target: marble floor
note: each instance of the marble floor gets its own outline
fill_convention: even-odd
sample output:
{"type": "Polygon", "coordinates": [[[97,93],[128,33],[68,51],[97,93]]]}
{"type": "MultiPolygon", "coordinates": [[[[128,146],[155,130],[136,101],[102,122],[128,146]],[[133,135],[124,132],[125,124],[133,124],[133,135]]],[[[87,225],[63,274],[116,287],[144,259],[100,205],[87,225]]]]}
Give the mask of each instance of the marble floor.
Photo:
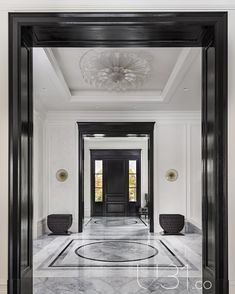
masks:
{"type": "Polygon", "coordinates": [[[186,234],[182,236],[165,236],[149,233],[147,224],[137,218],[116,218],[93,218],[86,223],[82,234],[73,234],[69,236],[49,236],[45,235],[34,241],[34,294],[62,294],[66,293],[105,294],[124,294],[173,293],[202,293],[201,286],[201,234],[186,234]]]}

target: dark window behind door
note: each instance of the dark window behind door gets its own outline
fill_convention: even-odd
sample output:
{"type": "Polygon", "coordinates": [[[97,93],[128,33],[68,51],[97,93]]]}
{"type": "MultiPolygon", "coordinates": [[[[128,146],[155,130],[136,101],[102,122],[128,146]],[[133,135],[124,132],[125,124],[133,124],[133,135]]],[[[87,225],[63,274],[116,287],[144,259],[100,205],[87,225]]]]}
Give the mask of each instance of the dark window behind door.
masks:
{"type": "Polygon", "coordinates": [[[91,216],[125,216],[136,215],[139,207],[140,207],[140,166],[141,150],[91,150],[91,216]]]}

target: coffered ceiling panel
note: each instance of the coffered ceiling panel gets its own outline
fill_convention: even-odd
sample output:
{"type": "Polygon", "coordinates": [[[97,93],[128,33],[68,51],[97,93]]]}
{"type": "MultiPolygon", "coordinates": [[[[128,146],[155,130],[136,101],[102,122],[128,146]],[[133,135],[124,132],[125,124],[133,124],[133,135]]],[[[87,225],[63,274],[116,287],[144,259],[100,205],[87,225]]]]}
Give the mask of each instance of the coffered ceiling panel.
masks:
{"type": "Polygon", "coordinates": [[[35,103],[36,107],[46,110],[105,110],[109,111],[126,110],[200,110],[201,96],[201,48],[164,48],[159,48],[52,48],[34,48],[34,87],[35,103]],[[123,91],[113,91],[104,89],[88,83],[84,80],[80,64],[82,57],[92,50],[93,54],[100,54],[100,52],[127,52],[148,60],[151,68],[150,72],[144,83],[139,85],[134,89],[127,89],[123,91]]]}
{"type": "Polygon", "coordinates": [[[93,90],[95,91],[99,90],[99,89],[86,83],[83,79],[82,74],[80,68],[80,61],[83,56],[89,51],[94,51],[98,53],[107,51],[116,52],[126,52],[133,53],[140,57],[145,58],[150,61],[151,67],[151,72],[149,78],[143,86],[137,88],[137,90],[151,90],[162,91],[164,88],[175,65],[182,49],[176,47],[174,51],[169,48],[159,48],[158,50],[150,48],[150,49],[143,48],[133,49],[119,49],[121,48],[116,49],[100,48],[102,49],[82,48],[57,48],[55,49],[51,49],[59,66],[64,76],[66,82],[71,92],[77,92],[79,95],[79,91],[93,90]]]}

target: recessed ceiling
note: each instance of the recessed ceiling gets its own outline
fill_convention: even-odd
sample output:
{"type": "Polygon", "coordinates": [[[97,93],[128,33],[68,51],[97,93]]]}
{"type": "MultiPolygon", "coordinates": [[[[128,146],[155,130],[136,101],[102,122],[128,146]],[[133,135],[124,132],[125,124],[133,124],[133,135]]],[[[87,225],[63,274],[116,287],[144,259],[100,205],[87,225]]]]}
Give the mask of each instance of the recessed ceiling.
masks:
{"type": "Polygon", "coordinates": [[[44,48],[34,48],[34,94],[36,107],[42,109],[50,111],[57,110],[105,110],[109,111],[128,110],[200,110],[201,94],[201,48],[122,48],[117,49],[103,48],[44,48]],[[98,88],[85,82],[79,65],[81,57],[89,50],[94,50],[98,52],[103,52],[107,50],[132,52],[140,56],[147,57],[151,64],[151,74],[143,85],[138,87],[134,90],[128,90],[119,92],[104,90],[98,88]]]}
{"type": "Polygon", "coordinates": [[[100,91],[100,90],[86,83],[83,79],[79,64],[81,59],[88,51],[92,50],[97,52],[114,51],[122,51],[134,53],[142,57],[150,60],[151,65],[152,69],[149,78],[143,86],[136,89],[139,90],[147,90],[162,91],[166,83],[179,56],[181,49],[177,47],[174,51],[169,48],[149,49],[147,50],[142,48],[132,49],[124,48],[126,49],[115,49],[105,48],[101,49],[77,48],[64,48],[60,49],[56,48],[57,49],[51,49],[58,64],[62,72],[63,72],[64,78],[71,92],[77,92],[79,96],[79,91],[87,91],[91,90],[96,91],[100,91]]]}

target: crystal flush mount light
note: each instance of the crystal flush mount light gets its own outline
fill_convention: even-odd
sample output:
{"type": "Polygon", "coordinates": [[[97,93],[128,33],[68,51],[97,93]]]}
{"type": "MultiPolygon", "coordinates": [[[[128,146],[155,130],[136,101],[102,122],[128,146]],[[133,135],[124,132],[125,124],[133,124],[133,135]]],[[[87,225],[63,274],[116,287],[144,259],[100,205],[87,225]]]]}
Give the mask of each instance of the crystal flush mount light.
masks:
{"type": "Polygon", "coordinates": [[[114,91],[118,92],[123,91],[134,89],[143,85],[147,80],[150,76],[151,70],[151,66],[150,64],[151,60],[151,56],[142,56],[139,54],[118,50],[109,50],[100,52],[93,50],[88,50],[82,57],[80,61],[80,68],[85,82],[100,89],[114,91]]]}

